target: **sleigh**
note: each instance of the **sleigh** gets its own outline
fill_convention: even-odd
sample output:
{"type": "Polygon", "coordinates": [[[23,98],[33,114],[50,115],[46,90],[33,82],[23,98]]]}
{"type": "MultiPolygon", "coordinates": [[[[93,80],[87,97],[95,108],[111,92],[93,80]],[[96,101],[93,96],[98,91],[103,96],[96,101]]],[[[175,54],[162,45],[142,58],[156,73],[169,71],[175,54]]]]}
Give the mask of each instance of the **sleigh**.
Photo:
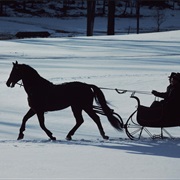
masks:
{"type": "Polygon", "coordinates": [[[138,104],[137,108],[129,117],[127,121],[124,126],[127,135],[130,139],[135,140],[140,139],[140,138],[145,135],[146,137],[147,135],[153,139],[158,138],[165,138],[165,135],[173,139],[174,137],[168,132],[167,128],[180,126],[180,120],[177,118],[169,118],[164,111],[163,108],[153,108],[144,106],[140,104],[140,102],[139,98],[134,95],[134,92],[130,97],[136,99],[138,104]],[[151,131],[152,128],[160,129],[159,133],[157,134],[152,134],[151,131]]]}

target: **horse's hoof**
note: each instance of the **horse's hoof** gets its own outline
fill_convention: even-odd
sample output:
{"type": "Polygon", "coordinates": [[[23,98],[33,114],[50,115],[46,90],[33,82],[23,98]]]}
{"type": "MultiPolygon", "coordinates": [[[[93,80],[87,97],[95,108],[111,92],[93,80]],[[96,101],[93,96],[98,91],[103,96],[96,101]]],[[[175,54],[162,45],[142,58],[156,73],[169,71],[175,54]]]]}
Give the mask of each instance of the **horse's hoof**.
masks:
{"type": "Polygon", "coordinates": [[[72,140],[71,136],[66,136],[66,140],[70,141],[71,140],[72,140]]]}
{"type": "Polygon", "coordinates": [[[51,137],[51,140],[56,141],[56,137],[51,137]]]}
{"type": "Polygon", "coordinates": [[[107,136],[103,136],[103,139],[108,140],[110,138],[107,136]]]}
{"type": "Polygon", "coordinates": [[[19,134],[18,138],[16,139],[19,140],[20,140],[24,138],[24,134],[19,134]]]}

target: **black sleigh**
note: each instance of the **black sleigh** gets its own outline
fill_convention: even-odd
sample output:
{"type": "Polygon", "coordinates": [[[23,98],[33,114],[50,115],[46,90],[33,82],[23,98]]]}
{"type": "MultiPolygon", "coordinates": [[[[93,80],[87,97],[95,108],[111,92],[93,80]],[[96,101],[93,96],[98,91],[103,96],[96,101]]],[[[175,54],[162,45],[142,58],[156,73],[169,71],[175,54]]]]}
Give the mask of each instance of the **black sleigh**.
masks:
{"type": "Polygon", "coordinates": [[[137,104],[138,104],[137,108],[129,117],[124,126],[126,133],[129,138],[133,140],[137,140],[141,138],[143,136],[148,136],[152,138],[152,139],[159,138],[165,138],[165,135],[173,139],[174,138],[167,130],[167,128],[180,126],[180,118],[169,118],[166,116],[166,112],[164,112],[163,108],[152,108],[144,106],[140,104],[140,100],[136,95],[135,97],[135,93],[132,93],[131,98],[133,98],[137,100],[137,104]],[[151,128],[159,128],[161,130],[157,133],[159,134],[152,134],[151,128]]]}

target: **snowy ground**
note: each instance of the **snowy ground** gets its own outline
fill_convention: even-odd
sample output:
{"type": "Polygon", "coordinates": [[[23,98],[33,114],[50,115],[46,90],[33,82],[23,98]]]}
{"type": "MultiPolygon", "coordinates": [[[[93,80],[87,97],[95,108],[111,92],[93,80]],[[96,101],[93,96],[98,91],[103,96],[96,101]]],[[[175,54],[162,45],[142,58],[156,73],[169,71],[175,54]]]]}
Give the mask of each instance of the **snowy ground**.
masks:
{"type": "MultiPolygon", "coordinates": [[[[0,158],[0,178],[5,179],[115,179],[179,179],[180,155],[180,138],[179,127],[175,128],[170,128],[170,132],[176,137],[174,140],[167,139],[161,140],[152,140],[148,138],[137,141],[133,141],[129,140],[124,132],[120,133],[115,131],[108,123],[106,117],[101,116],[101,120],[106,134],[110,136],[110,140],[106,141],[101,138],[93,121],[84,113],[85,122],[73,137],[73,141],[66,141],[65,136],[75,123],[74,118],[70,109],[50,113],[46,114],[46,124],[56,137],[58,141],[54,142],[48,141],[48,138],[40,128],[36,116],[28,121],[24,140],[20,141],[16,141],[22,118],[28,109],[25,93],[23,87],[7,88],[5,84],[12,67],[12,62],[26,63],[35,68],[41,75],[54,83],[61,83],[71,81],[80,81],[88,83],[92,83],[100,87],[125,89],[132,90],[143,90],[149,92],[153,89],[164,91],[168,83],[168,76],[172,71],[179,72],[180,66],[179,60],[180,54],[180,31],[172,31],[172,32],[132,35],[64,38],[36,39],[29,39],[0,41],[1,46],[0,51],[0,103],[0,145],[1,149],[0,158]]],[[[125,123],[130,114],[136,109],[136,101],[130,98],[130,93],[120,95],[112,90],[103,90],[104,94],[114,110],[121,115],[125,123]]],[[[150,105],[154,98],[152,95],[144,95],[136,94],[140,97],[142,104],[150,105]]],[[[155,133],[157,129],[151,129],[155,133]]]]}

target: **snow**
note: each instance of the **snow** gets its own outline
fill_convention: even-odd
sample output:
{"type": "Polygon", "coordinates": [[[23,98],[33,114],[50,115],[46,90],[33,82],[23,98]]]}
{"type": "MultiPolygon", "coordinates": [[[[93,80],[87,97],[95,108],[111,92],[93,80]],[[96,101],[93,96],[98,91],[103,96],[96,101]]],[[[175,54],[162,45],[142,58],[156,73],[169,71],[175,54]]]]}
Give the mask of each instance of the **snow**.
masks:
{"type": "MultiPolygon", "coordinates": [[[[12,62],[18,61],[20,63],[28,64],[34,68],[44,77],[54,83],[60,83],[74,81],[79,81],[94,84],[103,88],[117,88],[131,90],[141,90],[149,92],[153,89],[160,91],[164,91],[168,84],[168,75],[172,72],[179,72],[180,66],[179,62],[180,52],[180,31],[170,31],[167,32],[133,35],[99,36],[87,37],[83,36],[75,37],[23,39],[1,40],[0,56],[0,101],[0,145],[1,149],[0,158],[0,179],[112,179],[179,179],[180,153],[180,140],[179,127],[169,128],[175,139],[157,139],[153,140],[149,138],[144,134],[145,138],[141,140],[135,141],[130,140],[124,132],[120,133],[114,130],[110,125],[105,116],[100,116],[106,134],[110,136],[110,140],[103,140],[99,133],[95,123],[84,113],[84,123],[75,134],[72,141],[65,141],[66,135],[73,126],[75,121],[70,108],[65,110],[48,113],[45,115],[47,128],[51,130],[58,141],[49,141],[47,136],[40,128],[36,117],[31,118],[27,123],[24,140],[16,141],[22,118],[28,110],[27,97],[23,88],[17,85],[13,88],[7,88],[6,83],[12,67],[12,62]]],[[[102,90],[112,109],[123,117],[124,124],[136,107],[136,102],[130,98],[131,93],[127,93],[120,95],[113,90],[102,90]]],[[[137,94],[141,98],[141,103],[148,106],[154,101],[154,96],[137,94]]],[[[152,134],[160,130],[151,128],[152,134]]]]}

